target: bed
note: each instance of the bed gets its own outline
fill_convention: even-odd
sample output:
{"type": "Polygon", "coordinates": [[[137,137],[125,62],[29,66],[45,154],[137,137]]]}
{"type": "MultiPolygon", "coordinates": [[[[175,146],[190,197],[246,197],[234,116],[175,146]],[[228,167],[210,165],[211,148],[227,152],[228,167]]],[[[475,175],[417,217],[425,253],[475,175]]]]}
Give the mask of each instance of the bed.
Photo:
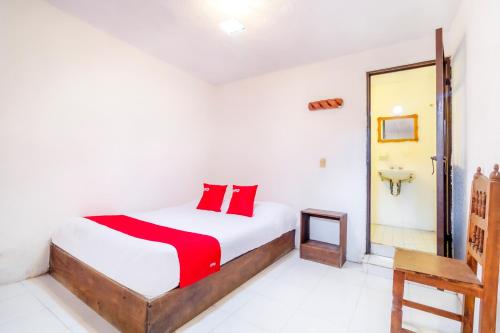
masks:
{"type": "Polygon", "coordinates": [[[196,203],[192,203],[150,212],[125,214],[137,219],[172,228],[208,235],[218,239],[221,250],[221,270],[185,288],[179,288],[179,264],[176,249],[170,245],[135,238],[82,218],[75,218],[68,221],[53,235],[50,253],[50,274],[117,328],[124,332],[172,332],[219,300],[263,269],[294,248],[296,214],[285,205],[269,202],[256,202],[253,218],[195,209],[196,203]]]}

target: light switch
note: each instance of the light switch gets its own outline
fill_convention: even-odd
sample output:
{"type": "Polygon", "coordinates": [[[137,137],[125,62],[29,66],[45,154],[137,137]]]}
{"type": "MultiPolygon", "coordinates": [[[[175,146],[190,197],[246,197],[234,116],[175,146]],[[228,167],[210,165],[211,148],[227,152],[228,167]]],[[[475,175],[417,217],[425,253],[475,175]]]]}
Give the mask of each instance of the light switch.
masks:
{"type": "Polygon", "coordinates": [[[321,158],[320,161],[320,168],[325,168],[326,166],[326,158],[321,158]]]}

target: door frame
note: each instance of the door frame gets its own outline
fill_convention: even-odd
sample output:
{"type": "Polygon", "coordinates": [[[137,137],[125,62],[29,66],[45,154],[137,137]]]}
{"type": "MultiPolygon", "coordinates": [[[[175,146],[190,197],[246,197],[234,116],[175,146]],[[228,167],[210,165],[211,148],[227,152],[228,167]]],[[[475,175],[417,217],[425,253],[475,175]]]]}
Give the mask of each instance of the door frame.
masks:
{"type": "Polygon", "coordinates": [[[437,238],[436,242],[438,255],[448,257],[452,257],[452,224],[451,220],[452,190],[451,186],[452,182],[451,165],[452,144],[451,127],[452,120],[451,107],[451,96],[452,92],[451,81],[451,63],[450,58],[445,57],[443,41],[443,28],[438,28],[435,32],[436,56],[436,104],[437,130],[436,153],[437,197],[437,238]]]}
{"type": "Polygon", "coordinates": [[[366,254],[371,254],[371,77],[377,75],[401,71],[421,68],[436,65],[436,59],[425,61],[410,64],[392,67],[366,72],[367,114],[367,122],[366,159],[367,172],[366,176],[367,180],[366,221],[366,254]]]}

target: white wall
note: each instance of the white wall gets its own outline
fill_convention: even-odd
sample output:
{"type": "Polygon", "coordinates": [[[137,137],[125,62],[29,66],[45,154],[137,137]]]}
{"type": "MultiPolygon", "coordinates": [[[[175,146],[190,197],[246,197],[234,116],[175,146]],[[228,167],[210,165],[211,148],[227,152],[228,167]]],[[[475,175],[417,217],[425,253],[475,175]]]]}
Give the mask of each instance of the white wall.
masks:
{"type": "MultiPolygon", "coordinates": [[[[454,138],[453,161],[454,175],[453,216],[454,256],[462,259],[465,255],[465,246],[467,227],[467,219],[469,200],[469,187],[476,167],[481,166],[484,173],[488,175],[494,163],[500,163],[500,109],[498,103],[500,68],[500,39],[497,34],[500,30],[500,0],[463,0],[461,6],[448,34],[448,45],[452,55],[453,75],[453,132],[454,138]]],[[[497,307],[497,327],[500,327],[500,303],[497,307]]],[[[478,319],[478,312],[476,310],[475,331],[477,331],[478,319]]],[[[478,300],[475,307],[478,308],[478,300]]]]}
{"type": "Polygon", "coordinates": [[[49,238],[54,229],[68,216],[122,212],[126,210],[143,210],[175,204],[198,196],[207,161],[210,113],[213,87],[97,30],[42,1],[0,0],[0,279],[0,283],[18,280],[44,272],[47,268],[49,238]]]}
{"type": "Polygon", "coordinates": [[[500,30],[500,0],[464,0],[454,21],[448,33],[447,47],[452,55],[453,67],[453,108],[454,146],[453,150],[454,186],[453,215],[454,221],[455,257],[463,257],[465,253],[464,249],[469,199],[469,187],[474,173],[477,166],[482,166],[484,173],[488,175],[492,169],[494,163],[500,163],[500,108],[498,103],[500,68],[500,39],[497,34],[500,30]]]}
{"type": "MultiPolygon", "coordinates": [[[[434,55],[433,32],[426,38],[269,74],[216,87],[208,85],[40,1],[0,1],[0,276],[0,283],[17,280],[43,272],[47,266],[48,241],[53,230],[68,216],[150,209],[187,200],[199,195],[199,184],[203,178],[216,182],[261,184],[257,198],[286,202],[297,208],[313,207],[346,211],[349,215],[348,259],[360,260],[365,250],[366,194],[366,71],[432,59],[434,55]],[[308,112],[308,101],[330,97],[343,97],[346,105],[340,110],[308,112]],[[319,160],[327,157],[327,168],[319,169],[319,160]]],[[[464,201],[474,166],[480,164],[488,168],[500,158],[494,149],[499,146],[497,110],[493,100],[497,89],[499,49],[498,0],[464,0],[462,11],[449,33],[454,65],[454,163],[457,182],[463,182],[462,191],[455,191],[454,224],[464,226],[465,216],[457,203],[464,201]]],[[[319,223],[311,230],[316,238],[331,239],[319,223]]]]}
{"type": "MultiPolygon", "coordinates": [[[[344,211],[348,213],[348,259],[360,261],[365,251],[366,229],[366,71],[432,59],[434,50],[432,31],[428,38],[347,56],[235,82],[217,87],[215,121],[218,127],[218,136],[212,156],[214,181],[247,184],[260,184],[258,198],[281,201],[292,205],[298,209],[309,207],[344,211]],[[340,96],[346,101],[343,109],[311,112],[306,109],[309,101],[340,96]],[[327,168],[319,168],[319,160],[322,156],[327,159],[327,168]]],[[[311,230],[317,239],[329,240],[327,231],[311,230]]]]}

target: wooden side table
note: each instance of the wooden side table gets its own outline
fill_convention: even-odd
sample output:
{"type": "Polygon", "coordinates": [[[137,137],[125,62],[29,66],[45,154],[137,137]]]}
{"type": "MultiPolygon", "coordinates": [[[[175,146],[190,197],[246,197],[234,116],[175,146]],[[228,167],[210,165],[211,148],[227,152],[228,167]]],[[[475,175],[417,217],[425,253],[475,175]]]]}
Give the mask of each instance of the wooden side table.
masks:
{"type": "Polygon", "coordinates": [[[300,257],[306,259],[341,268],[346,260],[347,230],[347,214],[345,213],[330,211],[314,209],[309,208],[301,211],[301,234],[300,257]],[[339,223],[339,244],[333,244],[309,239],[310,233],[310,217],[314,217],[336,221],[339,223]]]}

